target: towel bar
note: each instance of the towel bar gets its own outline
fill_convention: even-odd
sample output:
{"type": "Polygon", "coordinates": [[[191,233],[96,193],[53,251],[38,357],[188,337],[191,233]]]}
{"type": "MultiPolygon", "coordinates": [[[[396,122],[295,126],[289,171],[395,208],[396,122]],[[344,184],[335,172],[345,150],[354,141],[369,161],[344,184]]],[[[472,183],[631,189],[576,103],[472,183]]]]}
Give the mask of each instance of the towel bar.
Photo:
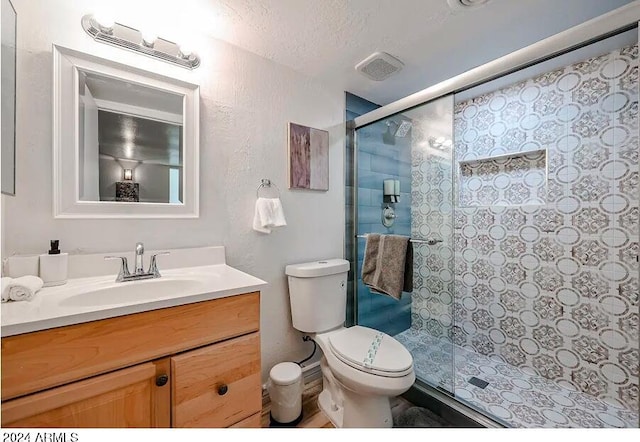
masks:
{"type": "MultiPolygon", "coordinates": [[[[443,240],[441,239],[435,239],[432,238],[428,239],[410,239],[409,241],[413,243],[425,243],[429,245],[435,245],[435,244],[443,242],[443,240]]],[[[357,238],[365,238],[368,236],[365,234],[363,235],[356,235],[357,238]]]]}
{"type": "Polygon", "coordinates": [[[261,188],[267,188],[273,186],[276,190],[279,198],[280,194],[280,193],[279,189],[275,183],[268,179],[261,179],[261,183],[258,187],[256,191],[256,196],[259,197],[259,192],[261,188]]]}

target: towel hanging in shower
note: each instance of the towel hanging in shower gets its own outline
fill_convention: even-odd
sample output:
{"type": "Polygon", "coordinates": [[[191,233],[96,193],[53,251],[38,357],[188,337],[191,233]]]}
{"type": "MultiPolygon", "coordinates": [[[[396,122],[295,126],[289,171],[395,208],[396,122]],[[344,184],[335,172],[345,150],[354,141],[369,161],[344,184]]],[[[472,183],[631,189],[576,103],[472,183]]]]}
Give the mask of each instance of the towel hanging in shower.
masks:
{"type": "Polygon", "coordinates": [[[362,268],[362,280],[373,292],[387,295],[399,300],[403,291],[409,292],[413,291],[413,252],[411,243],[408,236],[393,235],[367,234],[364,257],[362,268]]]}

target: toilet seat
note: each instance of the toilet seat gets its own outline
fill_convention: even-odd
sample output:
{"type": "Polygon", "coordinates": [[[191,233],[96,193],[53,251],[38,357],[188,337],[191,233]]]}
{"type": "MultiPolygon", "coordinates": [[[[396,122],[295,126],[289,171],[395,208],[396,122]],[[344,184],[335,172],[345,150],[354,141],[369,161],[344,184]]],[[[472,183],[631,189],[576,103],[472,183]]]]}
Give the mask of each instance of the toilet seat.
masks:
{"type": "Polygon", "coordinates": [[[413,358],[406,348],[391,336],[377,330],[361,326],[354,326],[331,333],[328,337],[328,346],[331,352],[337,359],[355,369],[367,373],[379,376],[396,378],[409,375],[413,370],[413,358]]]}

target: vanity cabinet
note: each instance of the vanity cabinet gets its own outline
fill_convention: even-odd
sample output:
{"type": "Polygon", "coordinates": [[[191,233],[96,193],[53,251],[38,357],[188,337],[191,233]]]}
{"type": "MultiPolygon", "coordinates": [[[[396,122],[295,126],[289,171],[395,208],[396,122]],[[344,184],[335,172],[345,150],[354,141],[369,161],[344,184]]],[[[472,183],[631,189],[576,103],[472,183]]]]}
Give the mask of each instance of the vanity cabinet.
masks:
{"type": "Polygon", "coordinates": [[[120,428],[125,427],[260,427],[261,389],[259,311],[259,292],[245,294],[45,330],[2,338],[2,427],[120,428]]]}
{"type": "Polygon", "coordinates": [[[2,426],[27,428],[32,427],[101,428],[110,427],[114,428],[135,427],[169,427],[169,415],[162,416],[162,401],[170,398],[155,386],[156,370],[154,363],[144,363],[138,365],[38,393],[5,402],[2,406],[2,426]]]}

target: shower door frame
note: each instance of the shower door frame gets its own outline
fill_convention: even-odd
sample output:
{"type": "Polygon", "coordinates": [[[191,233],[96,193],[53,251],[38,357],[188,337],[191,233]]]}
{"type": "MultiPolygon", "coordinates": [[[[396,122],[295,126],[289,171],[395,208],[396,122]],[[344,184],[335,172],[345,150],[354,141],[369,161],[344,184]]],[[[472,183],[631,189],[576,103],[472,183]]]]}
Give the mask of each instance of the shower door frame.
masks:
{"type": "Polygon", "coordinates": [[[353,122],[353,129],[356,130],[386,118],[394,114],[405,111],[450,94],[455,94],[498,78],[607,38],[613,35],[636,28],[640,19],[640,0],[636,0],[631,3],[521,49],[465,72],[461,74],[355,118],[353,122]]]}
{"type": "MultiPolygon", "coordinates": [[[[631,3],[545,39],[473,69],[355,118],[346,122],[347,138],[350,142],[347,151],[353,154],[352,171],[353,180],[352,191],[354,233],[358,225],[358,179],[357,130],[399,113],[406,111],[451,94],[455,94],[518,71],[626,31],[637,29],[640,42],[640,0],[631,3]]],[[[408,394],[416,405],[425,405],[428,401],[427,397],[435,399],[463,418],[483,427],[504,427],[500,423],[458,401],[454,396],[439,390],[418,379],[408,394]]],[[[353,283],[352,316],[345,319],[348,326],[358,324],[358,277],[354,274],[353,283]]],[[[352,255],[357,267],[358,251],[358,243],[354,234],[352,238],[345,238],[346,241],[353,241],[352,255]]],[[[640,350],[640,339],[638,345],[640,350]]]]}

